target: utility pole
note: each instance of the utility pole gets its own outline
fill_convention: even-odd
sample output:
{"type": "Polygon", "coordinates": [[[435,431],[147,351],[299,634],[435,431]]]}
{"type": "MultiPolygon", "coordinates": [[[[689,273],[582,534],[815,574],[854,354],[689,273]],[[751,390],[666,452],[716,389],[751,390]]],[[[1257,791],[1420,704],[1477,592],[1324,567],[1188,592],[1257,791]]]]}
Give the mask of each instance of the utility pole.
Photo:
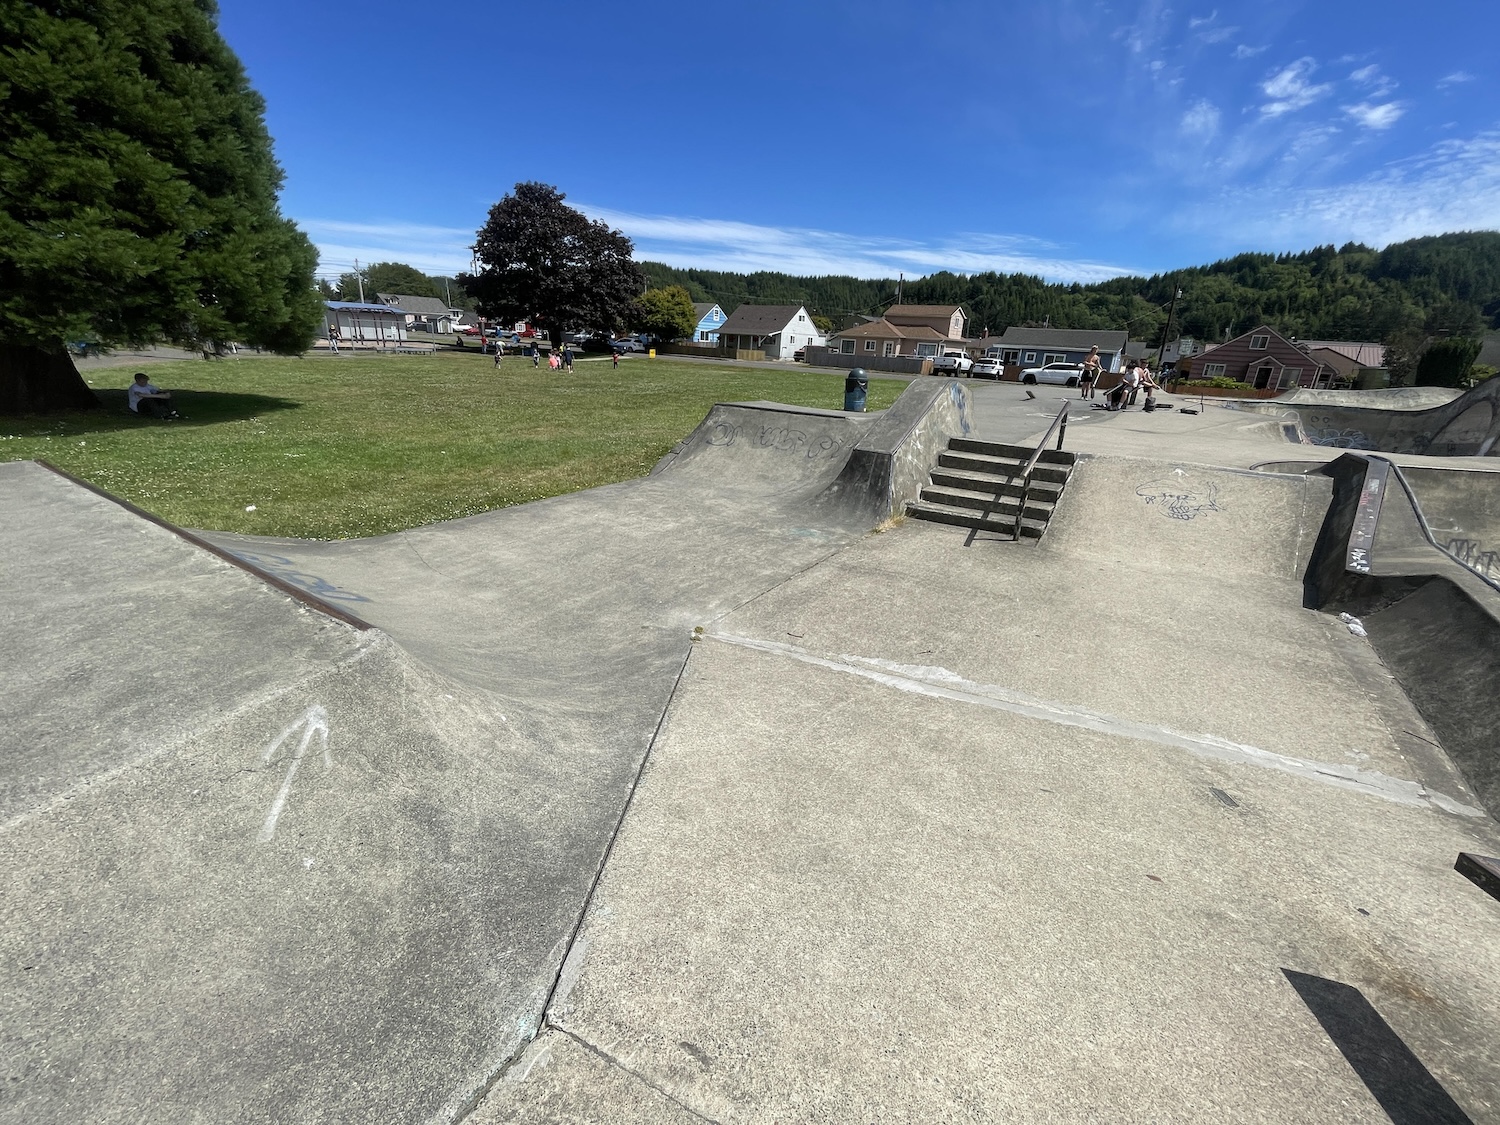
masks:
{"type": "Polygon", "coordinates": [[[1169,307],[1168,319],[1164,328],[1161,344],[1159,348],[1157,368],[1159,374],[1161,370],[1165,347],[1170,331],[1176,300],[1182,296],[1182,291],[1174,285],[1174,294],[1169,307]]]}
{"type": "Polygon", "coordinates": [[[354,262],[359,294],[359,300],[362,305],[365,301],[363,286],[363,282],[362,275],[357,258],[354,262]]]}
{"type": "Polygon", "coordinates": [[[898,290],[895,304],[899,307],[902,303],[902,295],[904,283],[904,272],[898,273],[898,290]]]}

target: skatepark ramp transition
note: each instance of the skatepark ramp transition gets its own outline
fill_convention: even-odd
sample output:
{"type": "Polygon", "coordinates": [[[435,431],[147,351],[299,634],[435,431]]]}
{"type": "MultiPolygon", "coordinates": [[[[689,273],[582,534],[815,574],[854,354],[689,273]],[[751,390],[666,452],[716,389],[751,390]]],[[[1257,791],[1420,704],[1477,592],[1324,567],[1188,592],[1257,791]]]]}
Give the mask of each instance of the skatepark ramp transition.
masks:
{"type": "Polygon", "coordinates": [[[1376,455],[1347,454],[1317,471],[1333,481],[1333,496],[1307,571],[1305,584],[1308,606],[1358,617],[1376,649],[1492,815],[1500,814],[1500,609],[1500,471],[1404,467],[1376,455]]]}
{"type": "Polygon", "coordinates": [[[1236,408],[1252,412],[1296,416],[1300,431],[1294,439],[1309,444],[1380,452],[1442,456],[1487,456],[1500,451],[1500,379],[1489,379],[1463,394],[1434,405],[1446,393],[1426,388],[1399,388],[1391,391],[1297,392],[1270,401],[1238,403],[1236,408]]]}

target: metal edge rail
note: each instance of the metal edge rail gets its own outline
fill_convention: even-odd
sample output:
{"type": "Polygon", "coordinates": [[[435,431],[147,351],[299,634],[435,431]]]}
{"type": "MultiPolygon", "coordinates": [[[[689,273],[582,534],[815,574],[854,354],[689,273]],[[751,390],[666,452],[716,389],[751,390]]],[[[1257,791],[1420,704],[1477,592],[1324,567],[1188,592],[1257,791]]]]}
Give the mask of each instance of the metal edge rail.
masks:
{"type": "Polygon", "coordinates": [[[1054,431],[1058,430],[1057,450],[1062,450],[1070,404],[1065,400],[1058,413],[1021,470],[1021,491],[1013,531],[1013,541],[1020,541],[1021,527],[1027,503],[1032,474],[1054,431]]]}
{"type": "Polygon", "coordinates": [[[1433,548],[1500,593],[1500,582],[1479,571],[1446,547],[1438,543],[1433,534],[1417,495],[1398,464],[1388,457],[1366,452],[1365,457],[1371,460],[1378,460],[1386,464],[1403,490],[1412,507],[1419,529],[1426,540],[1433,548]]]}

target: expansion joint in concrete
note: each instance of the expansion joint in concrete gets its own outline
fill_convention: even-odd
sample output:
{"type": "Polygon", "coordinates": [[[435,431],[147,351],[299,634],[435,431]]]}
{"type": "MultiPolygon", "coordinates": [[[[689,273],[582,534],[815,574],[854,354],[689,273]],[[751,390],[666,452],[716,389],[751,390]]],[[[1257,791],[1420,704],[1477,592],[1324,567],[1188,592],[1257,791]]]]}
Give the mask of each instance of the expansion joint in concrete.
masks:
{"type": "Polygon", "coordinates": [[[627,1066],[619,1059],[591,1043],[575,1033],[545,1020],[543,1029],[566,1037],[611,1067],[616,1069],[660,1095],[697,1120],[715,1125],[719,1125],[717,1119],[706,1116],[645,1075],[627,1066]]]}
{"type": "MultiPolygon", "coordinates": [[[[536,1024],[513,1053],[500,1064],[465,1100],[449,1120],[456,1125],[472,1115],[498,1083],[522,1060],[529,1045],[547,1029],[563,1031],[549,1022],[547,1017],[574,952],[580,933],[629,811],[691,657],[693,646],[690,642],[631,783],[630,788],[570,931],[546,996],[540,1008],[536,1024]]],[[[590,1045],[582,1044],[602,1058],[609,1058],[590,1045]]]]}

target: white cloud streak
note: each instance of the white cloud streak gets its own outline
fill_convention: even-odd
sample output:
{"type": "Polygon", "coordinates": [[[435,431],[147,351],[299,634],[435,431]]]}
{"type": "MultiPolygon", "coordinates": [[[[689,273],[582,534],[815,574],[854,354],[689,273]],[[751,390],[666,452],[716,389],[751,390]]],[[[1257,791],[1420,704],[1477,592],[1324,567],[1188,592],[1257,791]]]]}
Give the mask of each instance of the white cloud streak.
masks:
{"type": "Polygon", "coordinates": [[[1437,83],[1438,89],[1445,89],[1450,86],[1476,81],[1476,76],[1461,70],[1447,75],[1440,79],[1437,83]]]}
{"type": "Polygon", "coordinates": [[[1310,57],[1304,57],[1279,70],[1262,83],[1262,90],[1271,100],[1261,105],[1260,111],[1263,116],[1276,117],[1301,109],[1328,95],[1334,87],[1327,83],[1314,85],[1307,80],[1316,68],[1316,62],[1310,57]]]}
{"type": "Polygon", "coordinates": [[[1383,130],[1392,126],[1405,113],[1405,107],[1400,103],[1394,102],[1377,105],[1363,102],[1357,104],[1342,106],[1344,113],[1363,127],[1376,130],[1383,130]]]}
{"type": "Polygon", "coordinates": [[[1236,244],[1288,248],[1355,240],[1378,246],[1416,237],[1452,231],[1500,229],[1500,130],[1441,142],[1421,155],[1387,165],[1374,174],[1353,181],[1298,191],[1281,184],[1225,191],[1213,199],[1179,212],[1179,227],[1205,235],[1225,233],[1225,215],[1234,215],[1233,237],[1236,244]]]}
{"type": "Polygon", "coordinates": [[[1180,128],[1185,135],[1201,139],[1209,139],[1217,133],[1221,117],[1219,109],[1205,99],[1200,99],[1191,105],[1181,118],[1180,128]]]}
{"type": "Polygon", "coordinates": [[[965,273],[992,271],[1034,273],[1050,280],[1089,282],[1129,274],[1125,267],[1057,254],[1060,248],[1037,239],[981,233],[960,233],[930,242],[793,227],[777,227],[706,218],[638,214],[579,203],[585,213],[623,231],[636,242],[636,257],[684,267],[746,272],[764,270],[803,275],[850,275],[863,278],[888,277],[902,271],[918,275],[944,270],[965,273]]]}
{"type": "Polygon", "coordinates": [[[1238,44],[1232,54],[1233,58],[1241,60],[1252,58],[1264,53],[1269,47],[1265,46],[1254,47],[1244,44],[1238,44]]]}
{"type": "Polygon", "coordinates": [[[470,269],[470,250],[477,228],[455,228],[405,222],[354,222],[313,218],[297,218],[297,223],[315,244],[320,254],[319,276],[330,278],[352,270],[355,259],[363,266],[379,261],[399,261],[429,274],[447,276],[470,269]]]}

